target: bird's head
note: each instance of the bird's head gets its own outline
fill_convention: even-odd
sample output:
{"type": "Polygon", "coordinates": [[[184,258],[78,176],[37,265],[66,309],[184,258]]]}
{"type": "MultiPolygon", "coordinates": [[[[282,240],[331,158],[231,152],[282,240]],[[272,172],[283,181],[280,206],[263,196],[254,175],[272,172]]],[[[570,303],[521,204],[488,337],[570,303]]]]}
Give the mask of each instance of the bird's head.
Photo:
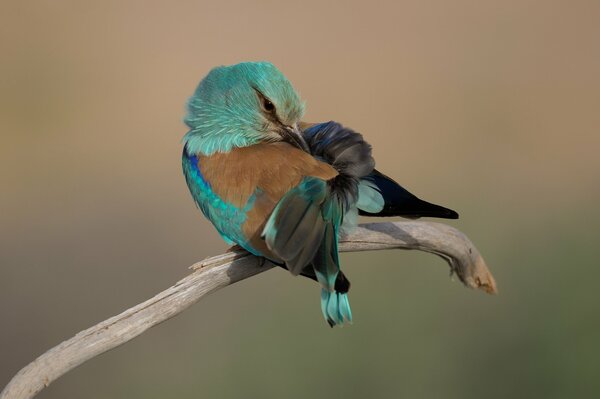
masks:
{"type": "Polygon", "coordinates": [[[247,62],[229,66],[223,66],[212,69],[206,77],[202,80],[188,103],[188,113],[184,121],[190,129],[183,139],[189,152],[208,155],[218,152],[227,152],[236,147],[244,147],[263,142],[286,141],[301,149],[307,150],[307,146],[298,128],[298,124],[303,114],[304,105],[289,81],[275,66],[267,62],[247,62]]]}

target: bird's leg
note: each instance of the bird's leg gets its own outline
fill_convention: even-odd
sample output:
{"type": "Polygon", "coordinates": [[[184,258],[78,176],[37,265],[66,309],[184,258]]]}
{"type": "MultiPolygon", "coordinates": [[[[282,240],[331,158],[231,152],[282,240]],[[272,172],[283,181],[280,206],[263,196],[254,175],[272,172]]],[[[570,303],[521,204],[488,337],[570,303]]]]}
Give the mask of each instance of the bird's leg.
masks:
{"type": "Polygon", "coordinates": [[[262,256],[257,256],[258,264],[259,267],[263,267],[265,264],[267,260],[267,258],[262,256]]]}
{"type": "Polygon", "coordinates": [[[226,252],[238,252],[243,251],[243,248],[240,246],[236,244],[228,248],[226,252]]]}

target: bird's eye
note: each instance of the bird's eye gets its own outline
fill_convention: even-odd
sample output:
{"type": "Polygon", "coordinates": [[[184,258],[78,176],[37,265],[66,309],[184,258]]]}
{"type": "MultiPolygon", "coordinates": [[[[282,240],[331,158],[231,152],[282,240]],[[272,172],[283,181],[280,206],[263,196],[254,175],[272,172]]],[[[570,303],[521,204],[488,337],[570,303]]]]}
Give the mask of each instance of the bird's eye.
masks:
{"type": "Polygon", "coordinates": [[[269,100],[268,99],[264,99],[263,105],[265,110],[271,112],[275,109],[275,107],[273,103],[269,100]]]}
{"type": "Polygon", "coordinates": [[[262,103],[263,110],[270,114],[274,116],[275,112],[275,106],[272,101],[269,100],[261,91],[256,88],[254,88],[255,91],[258,97],[259,103],[262,103]]]}

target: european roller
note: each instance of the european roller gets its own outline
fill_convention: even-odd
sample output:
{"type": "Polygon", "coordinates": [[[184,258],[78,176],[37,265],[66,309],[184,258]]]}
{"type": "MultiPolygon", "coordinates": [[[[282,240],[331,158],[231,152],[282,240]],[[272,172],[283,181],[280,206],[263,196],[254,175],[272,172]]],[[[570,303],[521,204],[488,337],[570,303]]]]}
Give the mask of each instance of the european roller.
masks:
{"type": "Polygon", "coordinates": [[[302,122],[304,104],[286,77],[269,62],[246,62],[231,66],[213,68],[200,83],[189,101],[185,122],[189,128],[183,139],[184,147],[182,159],[183,172],[195,203],[225,240],[286,269],[293,275],[301,275],[317,281],[321,287],[321,307],[324,318],[332,326],[353,321],[348,298],[350,283],[340,269],[337,240],[355,226],[358,215],[382,216],[458,218],[458,214],[452,210],[420,200],[387,176],[376,170],[370,146],[360,134],[335,122],[312,124],[302,122]]]}

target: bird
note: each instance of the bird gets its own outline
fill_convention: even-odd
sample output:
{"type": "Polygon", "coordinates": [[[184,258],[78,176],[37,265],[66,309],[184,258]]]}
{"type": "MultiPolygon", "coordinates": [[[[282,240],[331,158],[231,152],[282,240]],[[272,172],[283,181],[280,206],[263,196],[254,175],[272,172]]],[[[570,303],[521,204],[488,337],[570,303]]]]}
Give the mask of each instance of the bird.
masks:
{"type": "Polygon", "coordinates": [[[319,283],[321,288],[321,310],[324,318],[331,327],[353,322],[352,313],[348,300],[349,280],[341,270],[338,246],[340,237],[352,231],[359,215],[410,218],[431,217],[457,219],[459,215],[453,210],[421,200],[387,176],[376,169],[371,147],[359,133],[337,122],[309,123],[302,121],[306,105],[285,75],[270,62],[262,61],[215,67],[202,79],[188,102],[184,122],[189,129],[183,138],[182,169],[190,192],[196,205],[228,244],[237,245],[252,254],[286,269],[294,276],[302,275],[319,283]]]}

